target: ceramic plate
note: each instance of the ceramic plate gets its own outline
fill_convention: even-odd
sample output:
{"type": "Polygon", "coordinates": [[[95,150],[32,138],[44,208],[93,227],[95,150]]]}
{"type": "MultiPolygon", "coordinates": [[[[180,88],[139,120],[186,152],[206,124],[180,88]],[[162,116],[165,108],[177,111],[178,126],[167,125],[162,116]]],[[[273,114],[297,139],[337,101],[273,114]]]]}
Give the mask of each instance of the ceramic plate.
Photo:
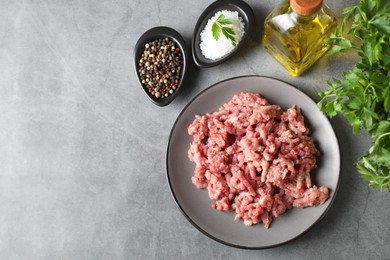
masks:
{"type": "Polygon", "coordinates": [[[208,88],[196,96],[182,111],[175,122],[170,134],[167,150],[166,164],[168,181],[174,198],[187,219],[199,230],[209,237],[226,245],[242,248],[259,249],[272,247],[284,244],[298,237],[306,232],[318,222],[326,213],[333,203],[338,188],[340,169],[340,153],[337,139],[330,123],[317,107],[315,102],[305,94],[296,88],[284,82],[270,78],[254,76],[246,76],[222,81],[208,88]],[[242,220],[234,221],[235,212],[223,212],[213,209],[206,189],[197,189],[190,180],[194,172],[195,164],[189,160],[187,153],[193,137],[187,134],[187,127],[194,119],[195,115],[216,112],[220,106],[230,100],[234,94],[240,92],[252,92],[259,93],[272,104],[278,104],[285,110],[295,104],[300,107],[305,118],[306,125],[310,128],[310,132],[315,141],[317,148],[321,151],[321,155],[318,159],[318,167],[312,174],[313,181],[317,186],[326,185],[330,190],[330,197],[323,205],[301,209],[291,209],[281,216],[273,220],[269,230],[265,229],[261,223],[250,227],[245,227],[242,220]]]}

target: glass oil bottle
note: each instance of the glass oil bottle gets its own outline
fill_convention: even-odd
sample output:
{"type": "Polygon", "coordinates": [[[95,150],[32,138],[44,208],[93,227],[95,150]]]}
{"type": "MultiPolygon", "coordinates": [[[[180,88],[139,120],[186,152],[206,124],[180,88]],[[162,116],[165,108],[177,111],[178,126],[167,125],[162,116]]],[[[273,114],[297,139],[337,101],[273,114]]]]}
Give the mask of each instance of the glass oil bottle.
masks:
{"type": "Polygon", "coordinates": [[[285,0],[270,13],[265,21],[262,43],[263,47],[267,51],[293,76],[299,76],[318,60],[331,46],[323,44],[324,40],[329,37],[331,33],[334,33],[337,27],[337,20],[334,14],[322,0],[285,0]]]}

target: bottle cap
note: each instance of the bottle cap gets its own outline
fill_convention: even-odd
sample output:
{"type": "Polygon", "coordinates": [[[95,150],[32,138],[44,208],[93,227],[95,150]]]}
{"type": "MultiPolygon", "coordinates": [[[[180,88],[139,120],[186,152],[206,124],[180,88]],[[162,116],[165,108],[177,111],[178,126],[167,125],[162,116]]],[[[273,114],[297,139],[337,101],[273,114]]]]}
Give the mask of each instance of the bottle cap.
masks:
{"type": "Polygon", "coordinates": [[[304,16],[308,16],[314,13],[320,9],[323,2],[323,0],[290,0],[290,5],[293,10],[298,14],[304,16]]]}

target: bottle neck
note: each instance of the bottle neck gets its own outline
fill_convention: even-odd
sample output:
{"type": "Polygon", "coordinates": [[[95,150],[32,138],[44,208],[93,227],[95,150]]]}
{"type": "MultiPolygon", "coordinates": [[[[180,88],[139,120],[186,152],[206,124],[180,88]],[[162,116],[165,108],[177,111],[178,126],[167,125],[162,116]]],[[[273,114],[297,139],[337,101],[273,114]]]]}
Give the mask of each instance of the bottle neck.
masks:
{"type": "Polygon", "coordinates": [[[301,15],[296,12],[291,8],[291,12],[290,15],[293,20],[299,23],[306,23],[312,21],[317,15],[320,9],[307,16],[305,16],[301,15]]]}

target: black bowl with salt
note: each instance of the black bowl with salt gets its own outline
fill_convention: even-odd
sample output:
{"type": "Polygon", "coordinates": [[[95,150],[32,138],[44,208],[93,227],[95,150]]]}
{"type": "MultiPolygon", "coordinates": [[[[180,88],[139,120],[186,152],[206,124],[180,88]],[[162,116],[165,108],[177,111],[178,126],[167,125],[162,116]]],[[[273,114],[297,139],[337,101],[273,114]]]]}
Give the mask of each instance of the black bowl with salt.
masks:
{"type": "MultiPolygon", "coordinates": [[[[205,68],[217,65],[232,57],[244,44],[248,38],[254,23],[254,16],[252,8],[245,2],[241,0],[217,0],[207,7],[198,19],[193,33],[192,42],[192,53],[194,61],[197,66],[205,68]],[[242,24],[243,24],[241,39],[235,42],[235,46],[232,44],[229,51],[223,52],[219,54],[226,46],[221,38],[225,37],[223,32],[219,29],[219,40],[208,45],[207,39],[212,33],[209,23],[213,17],[217,16],[217,14],[231,13],[232,12],[237,12],[242,24]],[[208,27],[211,31],[207,31],[208,27]],[[207,37],[205,37],[206,33],[208,33],[207,37]],[[204,37],[200,37],[202,33],[204,37]]],[[[232,27],[230,23],[226,23],[222,20],[221,27],[232,27]]],[[[222,17],[219,14],[218,17],[222,17]]]]}

